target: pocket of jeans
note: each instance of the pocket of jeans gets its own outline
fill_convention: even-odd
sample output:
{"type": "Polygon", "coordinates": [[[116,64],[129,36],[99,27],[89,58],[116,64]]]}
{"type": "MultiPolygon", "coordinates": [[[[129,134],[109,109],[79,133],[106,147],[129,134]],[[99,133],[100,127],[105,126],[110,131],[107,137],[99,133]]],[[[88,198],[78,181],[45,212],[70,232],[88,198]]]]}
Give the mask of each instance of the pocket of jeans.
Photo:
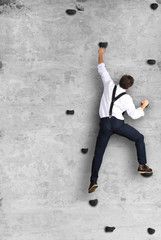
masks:
{"type": "Polygon", "coordinates": [[[113,129],[119,129],[123,126],[124,122],[124,120],[121,120],[116,118],[112,120],[114,121],[112,123],[113,129]]]}

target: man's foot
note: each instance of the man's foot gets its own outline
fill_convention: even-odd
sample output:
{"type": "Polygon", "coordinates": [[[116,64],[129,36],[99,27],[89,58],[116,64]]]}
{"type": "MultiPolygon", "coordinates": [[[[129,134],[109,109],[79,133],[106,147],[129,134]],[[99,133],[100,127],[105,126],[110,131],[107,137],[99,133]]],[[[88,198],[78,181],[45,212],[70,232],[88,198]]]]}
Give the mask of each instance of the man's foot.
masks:
{"type": "Polygon", "coordinates": [[[138,170],[139,173],[152,173],[152,169],[150,168],[146,165],[139,165],[138,170]]]}
{"type": "Polygon", "coordinates": [[[89,190],[88,188],[88,193],[91,193],[95,191],[98,186],[97,183],[90,183],[89,190]]]}

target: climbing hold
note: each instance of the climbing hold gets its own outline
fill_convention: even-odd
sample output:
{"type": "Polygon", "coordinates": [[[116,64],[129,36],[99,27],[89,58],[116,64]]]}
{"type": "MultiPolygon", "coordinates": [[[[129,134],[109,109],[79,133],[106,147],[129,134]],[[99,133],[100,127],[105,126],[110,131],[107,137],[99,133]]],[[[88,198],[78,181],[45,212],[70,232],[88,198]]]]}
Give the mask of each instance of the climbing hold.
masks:
{"type": "Polygon", "coordinates": [[[98,199],[93,199],[95,200],[89,200],[89,204],[93,207],[95,207],[98,203],[98,199]]]}
{"type": "Polygon", "coordinates": [[[67,110],[66,113],[68,115],[73,115],[74,114],[74,110],[67,110]]]}
{"type": "Polygon", "coordinates": [[[161,4],[161,0],[156,0],[157,3],[161,4]]]}
{"type": "Polygon", "coordinates": [[[88,148],[82,148],[81,150],[83,154],[86,154],[88,152],[88,148]]]}
{"type": "Polygon", "coordinates": [[[107,42],[99,42],[99,44],[98,44],[100,48],[107,48],[108,44],[107,42]]]}
{"type": "Polygon", "coordinates": [[[1,61],[0,62],[0,70],[3,66],[3,65],[1,61]]]}
{"type": "Polygon", "coordinates": [[[146,61],[148,62],[147,63],[151,65],[154,65],[156,62],[156,60],[150,59],[146,61]]]}
{"type": "Polygon", "coordinates": [[[157,3],[153,3],[150,5],[153,10],[157,9],[158,8],[158,4],[157,3]]]}
{"type": "Polygon", "coordinates": [[[79,4],[77,4],[76,7],[78,11],[84,11],[84,7],[79,4]]]}
{"type": "Polygon", "coordinates": [[[151,233],[151,235],[155,233],[155,229],[149,228],[147,230],[150,235],[151,233]]]}
{"type": "Polygon", "coordinates": [[[141,173],[141,175],[145,177],[149,177],[153,175],[153,172],[149,173],[141,173]]]}
{"type": "Polygon", "coordinates": [[[115,227],[111,227],[107,226],[105,228],[105,232],[113,232],[115,229],[115,227]]]}
{"type": "Polygon", "coordinates": [[[72,9],[67,9],[66,12],[68,15],[72,15],[76,14],[76,10],[72,9]]]}

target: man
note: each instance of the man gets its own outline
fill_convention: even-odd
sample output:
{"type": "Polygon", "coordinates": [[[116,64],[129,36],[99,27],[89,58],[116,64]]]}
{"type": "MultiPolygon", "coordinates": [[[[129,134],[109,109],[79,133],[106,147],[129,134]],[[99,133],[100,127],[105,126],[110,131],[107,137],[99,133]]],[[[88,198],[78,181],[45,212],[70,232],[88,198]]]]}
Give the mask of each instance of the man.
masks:
{"type": "Polygon", "coordinates": [[[98,71],[101,76],[103,82],[104,88],[103,94],[101,99],[99,111],[100,119],[100,128],[96,143],[91,173],[90,184],[88,191],[90,193],[94,191],[98,186],[97,184],[98,174],[102,161],[103,156],[108,142],[112,134],[117,134],[125,137],[134,142],[136,147],[137,153],[137,158],[139,163],[138,170],[139,173],[152,173],[152,169],[147,166],[146,153],[144,140],[144,136],[135,129],[127,124],[124,123],[124,118],[122,114],[126,111],[129,116],[134,119],[137,119],[144,116],[144,111],[145,107],[149,104],[149,100],[143,100],[141,107],[136,109],[132,99],[130,95],[126,94],[126,91],[134,84],[134,80],[131,76],[127,75],[122,76],[120,80],[119,85],[116,86],[110,76],[106,69],[103,59],[103,55],[106,51],[103,47],[98,50],[99,55],[98,64],[98,71]]]}

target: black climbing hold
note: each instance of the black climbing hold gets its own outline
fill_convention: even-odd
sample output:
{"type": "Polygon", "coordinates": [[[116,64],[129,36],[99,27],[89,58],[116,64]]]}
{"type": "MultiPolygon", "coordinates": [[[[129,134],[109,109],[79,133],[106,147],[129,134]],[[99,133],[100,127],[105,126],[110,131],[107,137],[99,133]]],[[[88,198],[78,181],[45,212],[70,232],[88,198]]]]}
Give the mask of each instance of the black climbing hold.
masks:
{"type": "Polygon", "coordinates": [[[145,177],[149,177],[153,175],[153,172],[149,173],[141,173],[141,175],[145,177]]]}
{"type": "Polygon", "coordinates": [[[107,42],[99,42],[99,44],[98,44],[100,48],[107,48],[108,44],[107,42]]]}
{"type": "Polygon", "coordinates": [[[1,61],[0,62],[0,70],[3,66],[3,65],[1,61]]]}
{"type": "Polygon", "coordinates": [[[149,228],[147,230],[150,235],[151,233],[151,235],[155,233],[155,229],[149,228]]]}
{"type": "Polygon", "coordinates": [[[66,12],[68,15],[72,15],[76,14],[76,10],[74,9],[67,9],[66,12]]]}
{"type": "Polygon", "coordinates": [[[74,110],[68,110],[67,109],[66,114],[71,115],[75,114],[74,113],[74,110]]]}
{"type": "Polygon", "coordinates": [[[113,232],[115,229],[115,227],[111,227],[107,226],[105,228],[105,232],[113,232]]]}
{"type": "Polygon", "coordinates": [[[81,150],[83,154],[86,154],[88,152],[88,148],[82,148],[81,150]]]}
{"type": "Polygon", "coordinates": [[[146,61],[148,62],[147,63],[151,65],[154,65],[156,62],[156,60],[150,59],[146,61]]]}
{"type": "Polygon", "coordinates": [[[158,8],[158,4],[157,3],[153,3],[150,5],[153,10],[157,9],[158,8]]]}
{"type": "Polygon", "coordinates": [[[89,204],[93,207],[95,207],[98,203],[98,199],[93,199],[95,200],[89,200],[89,204]]]}
{"type": "Polygon", "coordinates": [[[84,7],[79,4],[77,4],[76,7],[78,11],[84,11],[84,7]]]}

